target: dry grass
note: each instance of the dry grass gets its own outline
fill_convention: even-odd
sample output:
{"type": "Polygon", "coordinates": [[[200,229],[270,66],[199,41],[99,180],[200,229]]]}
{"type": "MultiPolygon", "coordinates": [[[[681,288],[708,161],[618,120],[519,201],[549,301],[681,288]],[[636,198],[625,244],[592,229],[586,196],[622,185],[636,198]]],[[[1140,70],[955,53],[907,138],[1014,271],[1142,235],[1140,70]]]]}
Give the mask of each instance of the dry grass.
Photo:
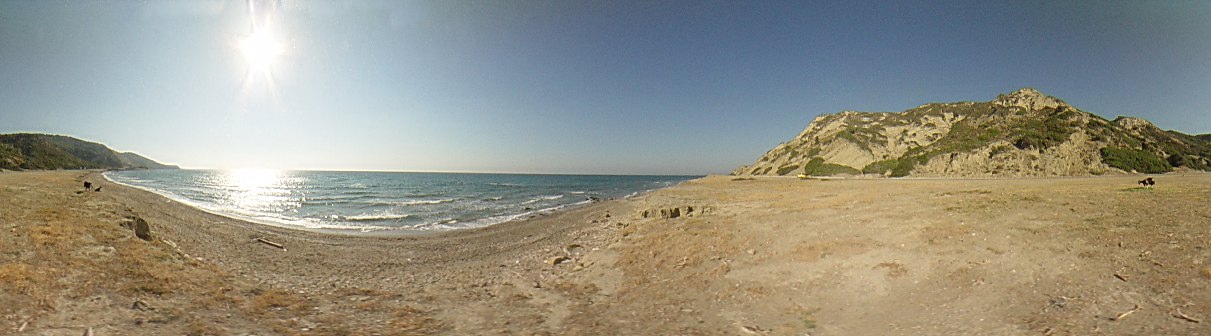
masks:
{"type": "Polygon", "coordinates": [[[422,335],[435,333],[441,329],[441,324],[437,321],[428,317],[426,313],[409,306],[406,306],[395,309],[391,314],[391,319],[387,322],[392,331],[388,331],[387,335],[422,335]]]}
{"type": "MultiPolygon", "coordinates": [[[[135,238],[131,230],[121,225],[123,219],[136,213],[102,194],[72,192],[78,182],[62,175],[46,174],[28,180],[13,176],[0,176],[0,183],[30,182],[28,188],[0,188],[0,274],[0,315],[25,320],[35,317],[38,324],[54,318],[69,318],[74,324],[105,323],[122,324],[126,334],[225,335],[233,334],[412,335],[438,333],[443,326],[428,313],[401,302],[401,294],[363,288],[350,288],[312,297],[278,288],[259,288],[226,272],[214,263],[191,258],[175,247],[158,240],[146,241],[135,238]],[[78,313],[78,303],[101,296],[118,307],[104,317],[78,313]],[[141,308],[130,308],[135,301],[143,302],[141,308]],[[320,302],[332,309],[316,309],[320,302]]],[[[155,224],[156,218],[144,218],[155,224]]]]}
{"type": "Polygon", "coordinates": [[[306,312],[314,306],[311,302],[294,294],[278,290],[269,290],[256,295],[250,302],[251,313],[261,315],[271,312],[286,311],[296,313],[301,313],[306,312]]]}
{"type": "Polygon", "coordinates": [[[53,275],[58,270],[37,267],[23,263],[9,263],[0,265],[0,288],[4,294],[0,294],[0,303],[4,303],[4,307],[16,307],[7,301],[11,300],[16,301],[33,302],[41,309],[51,309],[51,301],[50,292],[46,285],[53,282],[53,275]]]}
{"type": "Polygon", "coordinates": [[[884,262],[878,264],[871,269],[883,268],[887,268],[887,276],[894,278],[900,277],[905,275],[908,273],[908,269],[903,265],[899,263],[891,262],[884,262]]]}

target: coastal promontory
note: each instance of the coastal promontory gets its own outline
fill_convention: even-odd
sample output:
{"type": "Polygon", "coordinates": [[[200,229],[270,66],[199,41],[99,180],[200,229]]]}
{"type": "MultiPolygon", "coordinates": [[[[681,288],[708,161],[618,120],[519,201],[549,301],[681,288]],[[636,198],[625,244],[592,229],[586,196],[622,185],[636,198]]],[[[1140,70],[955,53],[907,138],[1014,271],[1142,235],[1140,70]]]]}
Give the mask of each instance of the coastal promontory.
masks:
{"type": "Polygon", "coordinates": [[[177,169],[179,166],[163,164],[135,153],[115,151],[104,145],[67,136],[29,133],[18,133],[16,134],[0,134],[0,169],[11,170],[95,169],[177,169]]]}

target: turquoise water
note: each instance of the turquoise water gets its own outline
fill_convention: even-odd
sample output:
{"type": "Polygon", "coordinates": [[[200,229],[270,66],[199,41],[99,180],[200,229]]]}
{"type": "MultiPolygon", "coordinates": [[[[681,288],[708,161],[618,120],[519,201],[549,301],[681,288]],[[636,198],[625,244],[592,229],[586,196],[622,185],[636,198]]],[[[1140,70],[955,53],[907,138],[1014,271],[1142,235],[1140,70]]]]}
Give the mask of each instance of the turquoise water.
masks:
{"type": "Polygon", "coordinates": [[[116,182],[149,190],[179,201],[224,215],[266,223],[317,229],[372,231],[402,230],[409,231],[436,231],[480,227],[565,209],[599,200],[626,197],[673,185],[698,176],[530,175],[500,174],[286,171],[262,170],[142,170],[106,172],[106,177],[116,182]]]}

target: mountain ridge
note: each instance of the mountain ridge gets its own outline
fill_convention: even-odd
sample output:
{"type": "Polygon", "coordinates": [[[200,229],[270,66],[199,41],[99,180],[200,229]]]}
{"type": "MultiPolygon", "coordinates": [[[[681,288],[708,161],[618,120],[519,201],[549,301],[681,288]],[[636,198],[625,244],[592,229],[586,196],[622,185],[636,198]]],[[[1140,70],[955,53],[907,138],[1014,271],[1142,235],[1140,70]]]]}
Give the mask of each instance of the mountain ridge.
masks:
{"type": "Polygon", "coordinates": [[[1007,177],[1030,176],[1076,176],[1134,172],[1155,173],[1172,171],[1175,167],[1198,170],[1211,170],[1211,135],[1187,135],[1179,132],[1162,130],[1144,119],[1121,116],[1112,121],[1077,108],[1060,99],[1031,88],[1024,88],[986,102],[929,103],[900,112],[868,112],[848,111],[818,116],[796,137],[773,148],[752,164],[735,169],[732,175],[851,175],[868,174],[888,176],[968,176],[1007,177]]]}
{"type": "Polygon", "coordinates": [[[13,170],[93,169],[180,169],[175,165],[162,164],[133,152],[117,152],[102,144],[83,140],[68,136],[32,133],[17,133],[13,134],[0,134],[0,169],[13,170]]]}

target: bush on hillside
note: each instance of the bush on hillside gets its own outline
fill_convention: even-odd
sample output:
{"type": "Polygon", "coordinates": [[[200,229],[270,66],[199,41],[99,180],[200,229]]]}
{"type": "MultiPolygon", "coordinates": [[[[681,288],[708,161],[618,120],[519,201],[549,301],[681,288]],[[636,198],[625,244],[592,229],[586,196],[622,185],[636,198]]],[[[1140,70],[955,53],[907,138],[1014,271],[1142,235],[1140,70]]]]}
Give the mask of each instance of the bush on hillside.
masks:
{"type": "Polygon", "coordinates": [[[896,165],[892,169],[890,173],[890,177],[901,177],[908,176],[915,167],[915,160],[908,158],[910,159],[905,159],[897,160],[896,165]]]}
{"type": "Polygon", "coordinates": [[[869,174],[885,174],[893,170],[898,164],[898,160],[894,159],[888,159],[890,160],[885,160],[873,162],[863,167],[862,172],[869,174]]]}
{"type": "Polygon", "coordinates": [[[859,175],[862,172],[857,169],[843,165],[829,163],[825,163],[822,158],[817,157],[812,159],[804,165],[805,175],[812,176],[829,176],[843,174],[859,175]]]}
{"type": "Polygon", "coordinates": [[[1063,111],[1052,115],[1042,120],[1027,120],[1015,126],[1012,133],[1020,136],[1013,142],[1016,148],[1023,149],[1034,148],[1042,150],[1053,147],[1066,141],[1069,136],[1075,132],[1074,123],[1068,119],[1072,118],[1073,112],[1069,111],[1063,111]]]}
{"type": "Polygon", "coordinates": [[[1104,163],[1112,167],[1128,171],[1136,171],[1142,173],[1161,173],[1173,171],[1169,163],[1150,152],[1141,150],[1137,150],[1115,147],[1107,147],[1100,150],[1104,163]]]}
{"type": "Polygon", "coordinates": [[[788,165],[780,167],[778,169],[776,172],[777,175],[785,175],[795,170],[800,166],[796,165],[791,164],[793,165],[788,165]]]}

